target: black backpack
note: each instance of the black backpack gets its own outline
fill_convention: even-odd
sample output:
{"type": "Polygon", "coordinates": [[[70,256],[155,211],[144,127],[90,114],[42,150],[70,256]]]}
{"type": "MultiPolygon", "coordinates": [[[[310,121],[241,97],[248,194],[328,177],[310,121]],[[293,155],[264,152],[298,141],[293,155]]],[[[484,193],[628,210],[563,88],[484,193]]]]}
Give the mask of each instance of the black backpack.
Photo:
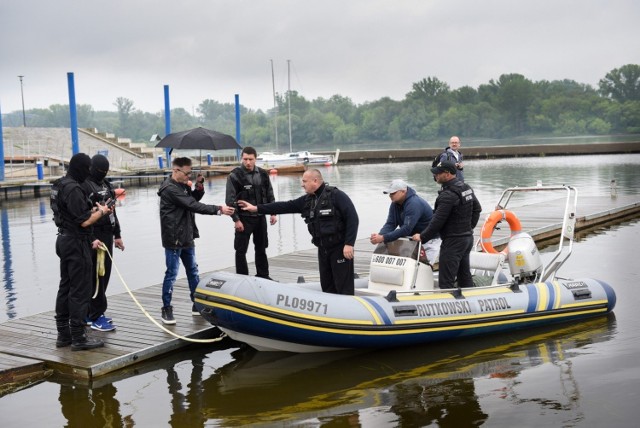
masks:
{"type": "Polygon", "coordinates": [[[452,156],[449,151],[445,149],[445,150],[437,155],[434,159],[432,163],[432,168],[438,166],[439,162],[440,164],[440,159],[443,154],[446,154],[446,159],[447,161],[451,161],[452,156]]]}

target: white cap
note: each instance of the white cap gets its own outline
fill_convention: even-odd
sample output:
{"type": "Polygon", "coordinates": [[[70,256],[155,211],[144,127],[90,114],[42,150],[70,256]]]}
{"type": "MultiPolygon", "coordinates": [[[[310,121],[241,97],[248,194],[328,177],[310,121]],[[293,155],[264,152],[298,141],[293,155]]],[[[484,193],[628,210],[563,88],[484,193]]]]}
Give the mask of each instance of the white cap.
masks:
{"type": "Polygon", "coordinates": [[[401,179],[396,179],[392,181],[390,185],[387,189],[382,192],[385,194],[390,194],[400,190],[406,190],[408,186],[406,182],[401,179]]]}

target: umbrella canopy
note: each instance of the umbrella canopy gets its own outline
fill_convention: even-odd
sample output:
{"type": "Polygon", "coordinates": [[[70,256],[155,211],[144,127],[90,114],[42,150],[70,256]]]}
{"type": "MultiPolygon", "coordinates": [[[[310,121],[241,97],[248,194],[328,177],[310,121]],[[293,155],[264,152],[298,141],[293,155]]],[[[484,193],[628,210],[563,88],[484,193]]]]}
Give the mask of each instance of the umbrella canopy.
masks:
{"type": "Polygon", "coordinates": [[[178,149],[191,149],[212,150],[235,149],[243,149],[232,136],[201,127],[198,127],[193,129],[170,134],[161,139],[155,147],[178,149]]]}

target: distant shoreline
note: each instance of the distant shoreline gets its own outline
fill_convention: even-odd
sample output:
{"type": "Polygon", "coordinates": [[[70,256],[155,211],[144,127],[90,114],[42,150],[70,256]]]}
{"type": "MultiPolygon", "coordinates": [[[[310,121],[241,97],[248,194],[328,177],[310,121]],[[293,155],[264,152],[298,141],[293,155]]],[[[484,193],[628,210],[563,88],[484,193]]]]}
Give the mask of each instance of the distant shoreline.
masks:
{"type": "MultiPolygon", "coordinates": [[[[480,159],[514,157],[533,157],[579,155],[640,153],[640,140],[630,142],[585,143],[563,144],[524,144],[500,146],[472,147],[462,147],[461,151],[466,159],[480,159]]],[[[433,159],[437,155],[442,152],[443,148],[424,148],[420,149],[399,149],[379,150],[381,149],[341,151],[338,164],[398,162],[421,161],[433,159]]],[[[320,154],[329,154],[334,153],[329,151],[319,151],[320,154]]]]}

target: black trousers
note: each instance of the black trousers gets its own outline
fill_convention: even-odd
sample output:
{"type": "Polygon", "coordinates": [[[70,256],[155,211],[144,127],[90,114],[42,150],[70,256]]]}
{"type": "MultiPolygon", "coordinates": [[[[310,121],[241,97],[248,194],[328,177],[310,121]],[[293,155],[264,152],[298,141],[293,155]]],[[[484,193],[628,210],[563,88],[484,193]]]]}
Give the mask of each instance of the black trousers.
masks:
{"type": "Polygon", "coordinates": [[[472,276],[470,271],[469,254],[473,246],[473,235],[459,237],[451,237],[443,238],[440,249],[439,264],[439,288],[443,289],[448,288],[455,288],[456,277],[459,287],[469,287],[473,286],[472,276]]]}
{"type": "Polygon", "coordinates": [[[84,331],[85,320],[87,316],[92,293],[91,280],[92,265],[91,254],[91,244],[88,237],[76,237],[65,235],[58,235],[56,242],[56,253],[60,259],[60,282],[55,304],[56,320],[62,323],[69,322],[72,333],[84,331]]]}
{"type": "Polygon", "coordinates": [[[318,247],[318,258],[321,287],[324,292],[336,294],[354,295],[354,262],[345,258],[343,254],[344,244],[342,244],[331,248],[318,247]]]}
{"type": "Polygon", "coordinates": [[[255,250],[255,254],[256,276],[265,278],[269,276],[269,265],[266,253],[266,249],[268,246],[267,221],[264,215],[254,217],[246,216],[241,216],[240,218],[244,226],[244,231],[240,232],[236,231],[234,241],[235,257],[236,273],[245,275],[249,274],[246,256],[251,235],[253,235],[253,242],[255,250]]]}
{"type": "MultiPolygon", "coordinates": [[[[94,321],[99,317],[106,312],[107,304],[106,290],[109,282],[112,268],[112,261],[110,256],[105,254],[104,266],[105,268],[105,275],[98,278],[98,291],[96,297],[91,299],[88,315],[88,318],[94,321]]],[[[112,256],[113,254],[113,232],[111,228],[103,230],[95,229],[94,230],[95,237],[104,243],[112,256]]],[[[92,276],[91,280],[92,296],[94,295],[96,288],[97,255],[98,251],[92,251],[92,276]]]]}

